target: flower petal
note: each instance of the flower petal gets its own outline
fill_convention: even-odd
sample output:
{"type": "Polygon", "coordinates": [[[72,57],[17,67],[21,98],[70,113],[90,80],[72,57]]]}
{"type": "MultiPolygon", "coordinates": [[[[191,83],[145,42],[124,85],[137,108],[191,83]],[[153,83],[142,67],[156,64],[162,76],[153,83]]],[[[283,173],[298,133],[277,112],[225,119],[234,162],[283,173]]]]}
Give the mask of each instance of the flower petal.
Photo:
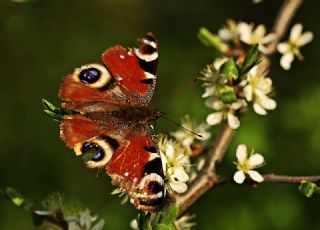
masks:
{"type": "Polygon", "coordinates": [[[245,175],[243,171],[238,171],[234,174],[233,179],[236,183],[241,184],[243,183],[245,179],[245,175]]]}
{"type": "Polygon", "coordinates": [[[258,172],[253,170],[249,170],[248,173],[251,179],[257,182],[259,182],[259,183],[264,181],[264,179],[262,175],[258,172]]]}
{"type": "Polygon", "coordinates": [[[240,122],[237,116],[236,116],[232,113],[229,112],[227,116],[228,120],[228,123],[231,128],[236,129],[240,126],[240,122]]]}
{"type": "Polygon", "coordinates": [[[162,164],[162,168],[165,175],[166,174],[167,168],[167,164],[168,162],[166,157],[165,154],[163,154],[160,150],[160,155],[162,164]]]}
{"type": "Polygon", "coordinates": [[[282,69],[289,70],[291,68],[291,64],[294,58],[294,55],[291,53],[287,53],[283,55],[280,60],[280,65],[284,68],[282,69]]]}
{"type": "Polygon", "coordinates": [[[246,101],[244,100],[239,100],[231,104],[230,108],[233,110],[237,110],[247,105],[246,101]]]}
{"type": "Polygon", "coordinates": [[[290,51],[290,45],[288,43],[284,42],[283,43],[279,43],[277,47],[278,52],[282,53],[283,54],[284,54],[290,51]]]}
{"type": "Polygon", "coordinates": [[[258,114],[261,115],[266,115],[267,113],[265,109],[258,103],[254,103],[253,106],[254,111],[258,114]]]}
{"type": "Polygon", "coordinates": [[[245,144],[242,144],[238,145],[236,152],[236,156],[239,163],[241,163],[245,161],[247,157],[247,148],[245,144]]]}
{"type": "Polygon", "coordinates": [[[243,91],[244,95],[249,102],[252,101],[253,91],[251,85],[248,85],[244,87],[243,91]]]}
{"type": "Polygon", "coordinates": [[[302,27],[303,29],[302,24],[298,23],[299,24],[295,24],[292,28],[290,34],[290,40],[293,41],[298,40],[301,35],[302,29],[302,27]]]}
{"type": "Polygon", "coordinates": [[[260,103],[265,109],[272,110],[276,108],[276,101],[272,99],[267,97],[266,95],[264,98],[263,98],[259,101],[260,103]]]}
{"type": "Polygon", "coordinates": [[[215,125],[221,122],[222,118],[222,113],[220,112],[217,112],[209,114],[206,120],[209,126],[210,125],[215,125]]]}
{"type": "Polygon", "coordinates": [[[232,32],[228,29],[227,28],[223,28],[218,31],[218,35],[221,39],[226,41],[231,40],[233,36],[232,32]]]}
{"type": "Polygon", "coordinates": [[[172,144],[168,144],[166,150],[165,155],[170,158],[172,158],[174,155],[174,148],[172,144]]]}
{"type": "Polygon", "coordinates": [[[304,33],[299,37],[299,39],[297,41],[297,45],[300,46],[302,46],[312,41],[313,39],[313,33],[309,31],[304,33]]]}
{"type": "Polygon", "coordinates": [[[188,187],[186,184],[187,183],[179,182],[170,182],[169,184],[172,189],[173,190],[178,193],[183,193],[187,191],[188,187]]]}
{"type": "Polygon", "coordinates": [[[254,31],[254,37],[257,39],[259,40],[255,42],[259,42],[259,44],[262,40],[266,32],[266,29],[264,25],[263,24],[259,24],[261,25],[258,25],[254,31]]]}
{"type": "Polygon", "coordinates": [[[271,33],[267,35],[262,39],[261,43],[264,44],[266,44],[271,42],[276,39],[277,36],[275,35],[277,34],[271,33]]]}
{"type": "Polygon", "coordinates": [[[187,182],[189,180],[189,176],[188,175],[182,167],[177,168],[175,169],[173,175],[171,176],[175,178],[173,179],[176,179],[182,182],[187,182]]]}
{"type": "Polygon", "coordinates": [[[263,164],[264,162],[264,158],[261,154],[257,153],[254,153],[256,154],[251,155],[248,160],[248,164],[253,167],[259,166],[263,164]]]}

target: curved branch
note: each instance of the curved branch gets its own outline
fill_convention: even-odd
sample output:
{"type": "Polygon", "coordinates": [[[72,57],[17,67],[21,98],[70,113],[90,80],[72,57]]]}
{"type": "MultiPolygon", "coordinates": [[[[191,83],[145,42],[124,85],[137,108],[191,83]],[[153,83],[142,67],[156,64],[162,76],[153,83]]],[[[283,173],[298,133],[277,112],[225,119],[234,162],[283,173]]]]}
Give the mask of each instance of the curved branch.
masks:
{"type": "MultiPolygon", "coordinates": [[[[202,171],[191,185],[186,193],[172,197],[172,201],[175,201],[180,207],[180,214],[182,213],[209,189],[219,182],[219,178],[215,172],[217,162],[222,160],[227,149],[232,139],[234,132],[235,131],[226,124],[224,124],[217,138],[212,146],[208,152],[207,162],[205,166],[202,171]]],[[[259,65],[260,67],[259,71],[264,72],[270,65],[270,55],[276,51],[276,47],[280,40],[284,35],[294,15],[301,4],[303,0],[285,0],[279,12],[274,24],[273,28],[273,32],[276,36],[276,40],[269,44],[268,48],[269,52],[268,56],[263,56],[263,62],[259,65]]],[[[265,179],[270,180],[270,176],[265,179]]]]}

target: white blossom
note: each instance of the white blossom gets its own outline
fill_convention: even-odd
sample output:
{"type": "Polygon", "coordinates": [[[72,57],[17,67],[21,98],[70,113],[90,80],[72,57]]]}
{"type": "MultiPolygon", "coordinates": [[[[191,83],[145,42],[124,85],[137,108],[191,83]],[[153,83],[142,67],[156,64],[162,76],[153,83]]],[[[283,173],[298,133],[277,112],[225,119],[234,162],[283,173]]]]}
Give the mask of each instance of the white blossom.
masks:
{"type": "Polygon", "coordinates": [[[299,60],[303,60],[303,56],[300,52],[300,48],[306,44],[312,41],[313,37],[313,33],[309,31],[302,33],[303,26],[299,23],[294,25],[291,30],[289,40],[286,41],[278,44],[277,49],[283,55],[280,60],[280,64],[285,70],[289,70],[291,68],[291,64],[294,59],[295,55],[299,60]]]}
{"type": "Polygon", "coordinates": [[[230,127],[234,129],[237,129],[240,125],[240,121],[235,112],[240,109],[248,105],[245,101],[246,100],[239,99],[236,101],[230,104],[225,104],[221,101],[213,98],[209,98],[206,102],[207,106],[208,106],[216,110],[216,112],[214,112],[208,115],[206,120],[209,126],[210,125],[214,125],[219,124],[222,120],[227,120],[230,127]]]}
{"type": "Polygon", "coordinates": [[[188,154],[184,147],[179,143],[175,142],[171,139],[170,139],[163,135],[161,135],[159,139],[159,147],[162,163],[164,174],[165,177],[170,189],[178,193],[183,193],[188,189],[187,182],[189,181],[189,177],[188,173],[190,172],[190,159],[188,154]]]}
{"type": "Polygon", "coordinates": [[[246,173],[253,180],[260,183],[264,180],[263,176],[258,172],[252,169],[254,169],[260,167],[264,164],[264,158],[261,154],[257,153],[254,153],[249,156],[248,157],[247,149],[246,145],[242,144],[238,146],[236,152],[237,163],[236,163],[238,171],[236,171],[233,177],[234,181],[239,184],[243,183],[246,177],[246,173]]]}
{"type": "Polygon", "coordinates": [[[267,53],[267,50],[266,45],[273,41],[275,38],[275,34],[270,33],[266,35],[266,29],[264,25],[262,24],[258,25],[254,30],[254,25],[243,22],[238,23],[238,29],[241,41],[249,45],[252,45],[259,44],[259,50],[264,53],[267,53]]]}
{"type": "Polygon", "coordinates": [[[182,216],[175,220],[174,223],[176,230],[189,230],[193,229],[196,225],[196,223],[190,221],[195,218],[195,215],[186,214],[182,216]]]}
{"type": "Polygon", "coordinates": [[[205,91],[202,95],[202,98],[205,98],[218,94],[218,90],[219,86],[225,85],[227,79],[220,76],[219,71],[220,67],[229,59],[225,57],[221,58],[216,58],[213,63],[213,64],[205,66],[207,67],[201,71],[201,76],[198,78],[204,82],[202,86],[204,87],[205,91]]]}
{"type": "Polygon", "coordinates": [[[184,146],[189,154],[192,155],[192,145],[194,145],[196,141],[204,141],[210,138],[211,134],[207,130],[209,126],[207,124],[203,123],[198,124],[194,121],[192,121],[188,115],[187,115],[182,118],[182,122],[180,126],[185,127],[171,133],[172,136],[184,146]]]}
{"type": "Polygon", "coordinates": [[[245,85],[243,91],[245,97],[248,102],[253,101],[253,107],[256,113],[262,115],[266,115],[267,113],[266,109],[267,110],[272,110],[276,108],[276,101],[272,99],[267,96],[272,90],[272,81],[270,78],[266,78],[266,72],[261,74],[258,74],[258,66],[256,66],[250,70],[245,81],[241,84],[245,85]]]}
{"type": "Polygon", "coordinates": [[[227,20],[226,24],[223,28],[219,29],[218,34],[221,39],[225,41],[237,41],[239,36],[239,34],[237,24],[234,20],[227,20]]]}

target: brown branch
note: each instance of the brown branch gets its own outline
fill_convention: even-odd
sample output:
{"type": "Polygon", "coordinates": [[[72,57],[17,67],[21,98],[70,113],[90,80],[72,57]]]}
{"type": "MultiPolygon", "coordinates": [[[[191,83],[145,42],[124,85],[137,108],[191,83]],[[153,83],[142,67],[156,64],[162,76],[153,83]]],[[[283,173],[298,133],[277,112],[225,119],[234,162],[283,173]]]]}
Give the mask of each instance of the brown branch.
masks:
{"type": "Polygon", "coordinates": [[[320,176],[288,176],[284,175],[266,174],[268,175],[264,175],[264,182],[272,182],[289,183],[300,183],[303,181],[315,182],[319,182],[320,180],[320,176]]]}
{"type": "MultiPolygon", "coordinates": [[[[180,214],[182,213],[209,189],[219,182],[219,178],[215,172],[217,162],[222,160],[227,149],[232,139],[234,132],[235,131],[226,124],[224,124],[221,129],[218,137],[208,152],[207,162],[205,166],[202,171],[191,185],[186,193],[172,197],[171,201],[175,201],[180,207],[180,214]]],[[[273,28],[273,32],[276,36],[276,38],[273,42],[269,44],[268,49],[268,56],[264,56],[263,61],[260,65],[259,71],[264,72],[270,65],[270,55],[276,51],[276,47],[280,40],[284,35],[295,13],[301,4],[303,0],[285,0],[279,12],[274,24],[273,28]]],[[[267,179],[271,179],[267,177],[267,179]]]]}
{"type": "MultiPolygon", "coordinates": [[[[272,182],[270,183],[300,183],[304,181],[313,182],[320,182],[320,176],[297,176],[281,175],[277,175],[273,173],[271,174],[269,174],[263,175],[264,179],[264,181],[260,183],[272,182]]],[[[236,182],[234,182],[233,177],[224,177],[222,176],[216,181],[215,186],[227,184],[236,184],[236,182]]],[[[251,180],[246,180],[246,182],[251,183],[257,183],[251,180]]]]}

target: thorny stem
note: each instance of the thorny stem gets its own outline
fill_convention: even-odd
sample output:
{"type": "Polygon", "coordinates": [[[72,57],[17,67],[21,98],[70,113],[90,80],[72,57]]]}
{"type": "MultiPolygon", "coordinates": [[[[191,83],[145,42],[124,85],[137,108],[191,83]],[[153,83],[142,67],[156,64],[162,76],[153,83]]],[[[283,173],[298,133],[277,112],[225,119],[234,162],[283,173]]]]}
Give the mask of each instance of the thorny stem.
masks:
{"type": "MultiPolygon", "coordinates": [[[[190,186],[187,192],[181,195],[177,195],[172,198],[171,202],[174,201],[178,204],[180,208],[179,213],[181,214],[208,190],[217,184],[222,182],[216,174],[216,164],[223,159],[225,153],[232,139],[234,132],[235,131],[226,124],[224,124],[221,129],[218,137],[208,152],[208,156],[206,165],[195,180],[190,186]]],[[[259,65],[260,67],[259,72],[264,72],[270,65],[270,56],[276,51],[276,47],[280,40],[285,34],[290,23],[293,17],[301,4],[303,0],[285,0],[274,23],[273,32],[276,36],[276,39],[268,45],[268,56],[263,56],[263,62],[259,65]]],[[[320,181],[320,177],[300,177],[278,176],[271,174],[265,176],[265,182],[274,182],[299,183],[303,179],[311,179],[314,181],[320,181]]]]}

